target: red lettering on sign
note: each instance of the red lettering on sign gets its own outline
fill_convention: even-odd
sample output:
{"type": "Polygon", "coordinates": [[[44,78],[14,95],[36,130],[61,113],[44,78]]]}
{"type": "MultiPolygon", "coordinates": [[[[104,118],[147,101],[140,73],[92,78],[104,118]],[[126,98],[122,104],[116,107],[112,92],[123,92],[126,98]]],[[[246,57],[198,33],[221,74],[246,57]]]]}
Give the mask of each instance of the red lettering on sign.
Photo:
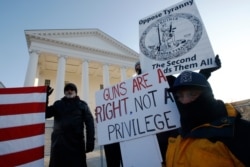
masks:
{"type": "Polygon", "coordinates": [[[143,88],[145,89],[152,86],[152,84],[149,84],[148,81],[147,76],[148,78],[148,73],[141,75],[133,79],[133,94],[135,91],[139,91],[143,89],[143,88]]]}
{"type": "Polygon", "coordinates": [[[118,84],[113,86],[110,88],[105,88],[103,92],[103,98],[106,100],[114,100],[116,98],[123,96],[127,93],[127,90],[125,86],[125,82],[122,82],[118,84]]]}
{"type": "Polygon", "coordinates": [[[162,78],[165,83],[167,79],[166,78],[164,74],[161,69],[159,69],[157,70],[158,78],[158,82],[161,83],[162,82],[162,78]]]}

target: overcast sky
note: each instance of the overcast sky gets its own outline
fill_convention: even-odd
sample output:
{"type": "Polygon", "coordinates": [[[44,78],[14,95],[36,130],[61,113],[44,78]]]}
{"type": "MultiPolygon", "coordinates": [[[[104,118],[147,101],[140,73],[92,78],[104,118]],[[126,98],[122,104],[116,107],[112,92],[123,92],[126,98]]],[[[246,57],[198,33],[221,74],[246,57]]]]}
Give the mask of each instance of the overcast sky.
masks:
{"type": "MultiPolygon", "coordinates": [[[[156,0],[152,1],[138,0],[0,0],[0,18],[1,22],[0,41],[0,81],[7,87],[23,87],[29,56],[25,37],[24,30],[43,29],[74,29],[97,28],[139,53],[139,20],[181,1],[182,0],[156,0]]],[[[249,99],[250,95],[249,63],[250,51],[249,41],[250,35],[250,0],[197,0],[195,1],[206,29],[215,54],[219,54],[222,64],[222,68],[212,74],[209,80],[212,86],[216,98],[221,99],[227,102],[249,99]]]]}

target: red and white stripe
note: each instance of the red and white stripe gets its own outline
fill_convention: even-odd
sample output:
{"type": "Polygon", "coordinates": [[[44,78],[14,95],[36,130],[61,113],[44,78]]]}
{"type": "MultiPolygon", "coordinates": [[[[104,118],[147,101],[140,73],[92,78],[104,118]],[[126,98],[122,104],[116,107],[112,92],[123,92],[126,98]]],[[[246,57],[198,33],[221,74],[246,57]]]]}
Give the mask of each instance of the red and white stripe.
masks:
{"type": "Polygon", "coordinates": [[[12,167],[16,166],[21,167],[44,167],[44,145],[45,135],[44,137],[45,129],[45,118],[46,96],[46,86],[42,86],[38,87],[9,88],[1,88],[0,91],[0,167],[12,167]]]}

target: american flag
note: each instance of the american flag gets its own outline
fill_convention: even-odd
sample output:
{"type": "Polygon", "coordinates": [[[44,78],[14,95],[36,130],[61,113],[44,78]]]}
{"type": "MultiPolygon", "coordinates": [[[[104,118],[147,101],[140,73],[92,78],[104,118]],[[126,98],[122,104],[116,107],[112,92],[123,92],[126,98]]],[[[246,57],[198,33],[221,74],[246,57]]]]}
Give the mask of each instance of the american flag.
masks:
{"type": "Polygon", "coordinates": [[[46,86],[40,86],[38,87],[7,88],[0,88],[0,167],[12,167],[16,166],[21,167],[44,167],[44,148],[45,134],[44,136],[45,128],[45,118],[46,96],[46,86]]]}

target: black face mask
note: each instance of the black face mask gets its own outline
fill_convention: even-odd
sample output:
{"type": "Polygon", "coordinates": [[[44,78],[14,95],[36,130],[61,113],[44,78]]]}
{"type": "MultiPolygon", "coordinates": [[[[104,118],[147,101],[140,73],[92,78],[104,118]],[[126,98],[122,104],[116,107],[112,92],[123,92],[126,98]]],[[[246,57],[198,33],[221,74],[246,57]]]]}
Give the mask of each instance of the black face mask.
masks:
{"type": "Polygon", "coordinates": [[[180,113],[180,120],[182,128],[181,127],[182,131],[183,135],[184,135],[188,133],[194,128],[205,123],[209,123],[221,117],[226,115],[227,113],[223,102],[215,100],[213,94],[211,90],[204,90],[200,96],[194,101],[190,103],[186,104],[183,104],[177,101],[176,102],[178,109],[180,113]]]}

